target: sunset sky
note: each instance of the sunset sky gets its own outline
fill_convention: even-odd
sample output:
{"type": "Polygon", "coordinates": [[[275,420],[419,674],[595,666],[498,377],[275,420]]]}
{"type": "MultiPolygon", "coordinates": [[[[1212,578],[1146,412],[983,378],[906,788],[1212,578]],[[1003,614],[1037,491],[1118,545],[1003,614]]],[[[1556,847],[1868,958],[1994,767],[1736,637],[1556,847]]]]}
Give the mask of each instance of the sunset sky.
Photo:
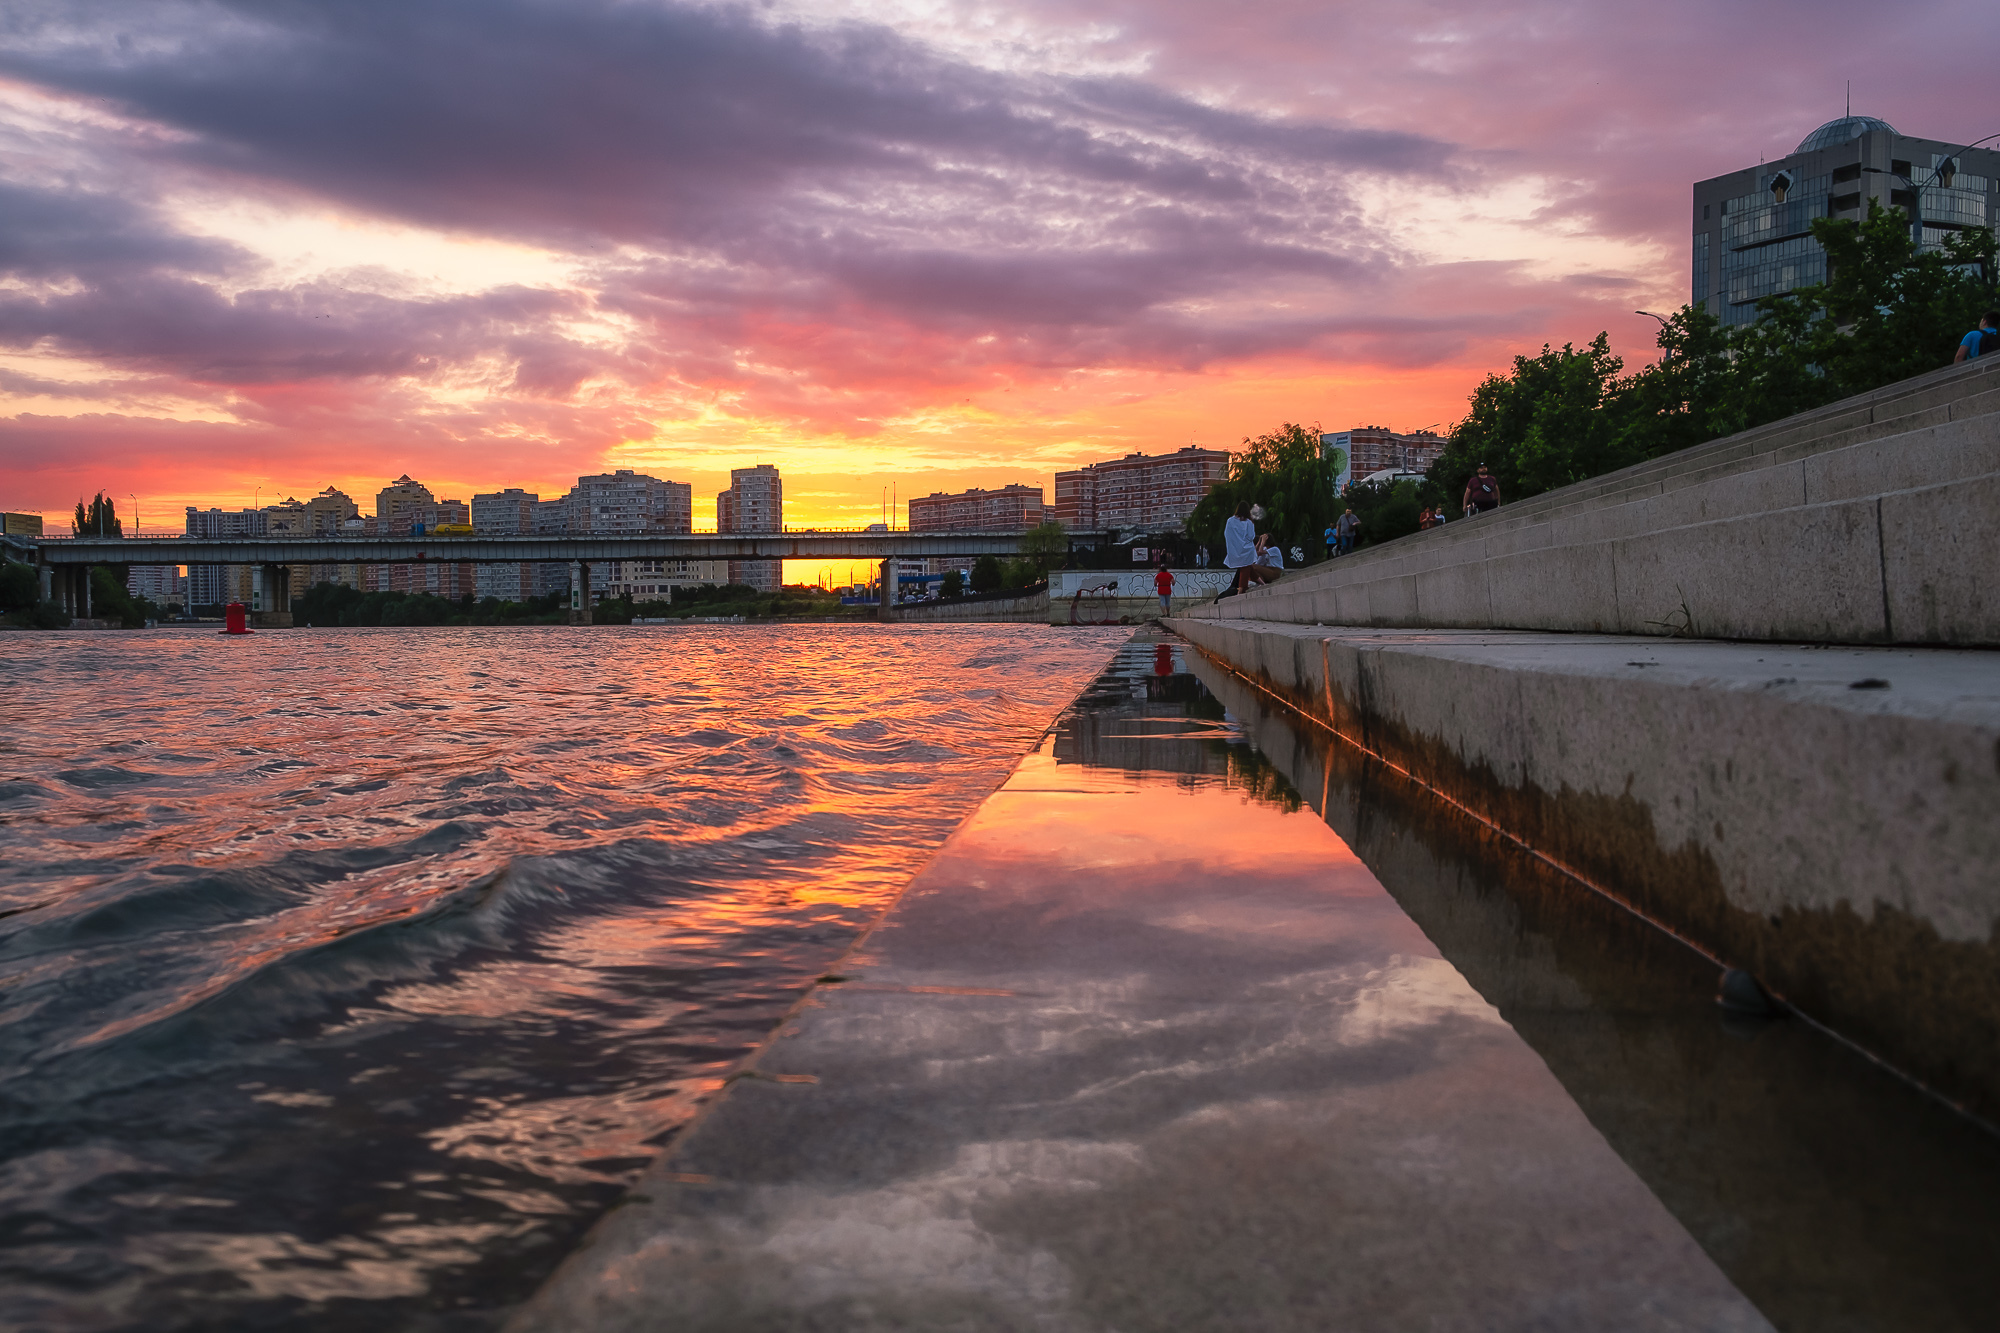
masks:
{"type": "Polygon", "coordinates": [[[755,4],[577,0],[10,0],[0,38],[0,507],[59,515],[100,487],[151,528],[179,525],[183,505],[238,507],[338,486],[361,502],[405,471],[455,499],[512,485],[558,495],[580,474],[628,466],[694,485],[696,527],[708,527],[731,465],[779,464],[791,524],[875,522],[882,496],[1024,481],[1123,452],[1231,444],[1288,420],[1407,429],[1455,420],[1475,382],[1514,354],[1608,330],[1631,365],[1649,357],[1651,320],[1687,300],[1690,183],[1788,150],[1843,103],[1911,132],[1964,142],[2000,129],[1991,89],[2000,31],[1989,3],[1190,3],[1186,0],[777,0],[755,4]]]}

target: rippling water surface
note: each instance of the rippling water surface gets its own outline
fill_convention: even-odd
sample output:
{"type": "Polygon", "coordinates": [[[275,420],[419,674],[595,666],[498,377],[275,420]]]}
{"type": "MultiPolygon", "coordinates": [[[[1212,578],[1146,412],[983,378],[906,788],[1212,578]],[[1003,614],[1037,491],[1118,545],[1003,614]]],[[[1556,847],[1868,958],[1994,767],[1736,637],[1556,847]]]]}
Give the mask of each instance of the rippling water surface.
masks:
{"type": "Polygon", "coordinates": [[[0,1318],[16,1328],[483,1328],[538,1281],[671,1133],[1095,675],[1125,632],[1020,626],[288,631],[232,641],[208,634],[0,635],[8,714],[0,754],[0,1318]]]}

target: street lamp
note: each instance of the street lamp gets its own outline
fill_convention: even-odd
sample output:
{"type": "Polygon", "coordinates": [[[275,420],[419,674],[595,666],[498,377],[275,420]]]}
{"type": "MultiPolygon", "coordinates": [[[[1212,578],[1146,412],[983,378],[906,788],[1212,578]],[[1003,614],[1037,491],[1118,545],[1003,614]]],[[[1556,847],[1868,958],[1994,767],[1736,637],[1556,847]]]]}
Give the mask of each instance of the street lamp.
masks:
{"type": "MultiPolygon", "coordinates": [[[[1635,310],[1635,314],[1643,315],[1653,318],[1659,322],[1663,337],[1670,327],[1670,321],[1665,317],[1656,313],[1642,310],[1635,310]]],[[[1663,363],[1671,359],[1672,351],[1671,347],[1665,347],[1662,359],[1663,363]]]]}
{"type": "Polygon", "coordinates": [[[142,536],[141,526],[137,510],[136,494],[132,493],[128,493],[128,497],[133,501],[133,513],[135,532],[135,536],[142,536]]]}

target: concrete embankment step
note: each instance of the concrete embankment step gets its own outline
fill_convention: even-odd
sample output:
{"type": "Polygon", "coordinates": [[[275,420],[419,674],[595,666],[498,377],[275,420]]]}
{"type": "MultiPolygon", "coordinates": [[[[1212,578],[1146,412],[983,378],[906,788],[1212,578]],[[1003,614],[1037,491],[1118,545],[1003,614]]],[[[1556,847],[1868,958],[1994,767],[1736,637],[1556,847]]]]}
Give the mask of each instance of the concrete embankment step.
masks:
{"type": "Polygon", "coordinates": [[[1266,588],[1190,613],[1205,618],[1424,628],[1499,628],[1867,644],[2000,645],[2000,373],[2000,357],[1940,371],[1535,497],[1295,573],[1266,588]]]}
{"type": "Polygon", "coordinates": [[[1178,619],[1171,626],[1246,678],[1717,956],[1754,974],[1799,1010],[1982,1117],[2000,1121],[2000,655],[1988,651],[1834,647],[1500,631],[1415,633],[1242,620],[1178,619]]]}

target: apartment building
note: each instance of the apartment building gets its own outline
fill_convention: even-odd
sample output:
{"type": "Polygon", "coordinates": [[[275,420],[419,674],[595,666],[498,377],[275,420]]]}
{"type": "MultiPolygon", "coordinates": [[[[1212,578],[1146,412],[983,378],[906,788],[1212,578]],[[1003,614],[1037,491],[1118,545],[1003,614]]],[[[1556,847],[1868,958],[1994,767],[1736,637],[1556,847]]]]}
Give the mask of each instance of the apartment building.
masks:
{"type": "Polygon", "coordinates": [[[1360,481],[1372,474],[1388,469],[1424,472],[1441,455],[1449,438],[1429,429],[1399,433],[1383,426],[1366,426],[1321,435],[1322,454],[1329,457],[1335,448],[1346,454],[1347,466],[1342,475],[1347,481],[1360,481]]]}
{"type": "Polygon", "coordinates": [[[1021,532],[1043,523],[1046,511],[1044,493],[1039,486],[1012,484],[994,490],[973,489],[955,493],[935,493],[908,501],[908,528],[917,532],[1021,532]]]}
{"type": "MultiPolygon", "coordinates": [[[[508,488],[498,492],[473,495],[469,507],[470,523],[476,535],[527,535],[535,532],[535,517],[539,496],[519,488],[508,488]]],[[[536,565],[525,562],[509,563],[480,563],[475,568],[475,593],[479,598],[496,597],[504,601],[522,602],[539,595],[536,565]]]]}
{"type": "Polygon", "coordinates": [[[1053,517],[1071,531],[1116,531],[1164,532],[1182,530],[1190,513],[1211,487],[1226,477],[1230,455],[1225,451],[1190,446],[1168,454],[1146,455],[1138,453],[1056,474],[1053,517]]]}
{"type": "MultiPolygon", "coordinates": [[[[207,607],[224,605],[231,601],[249,602],[251,591],[250,567],[246,565],[188,565],[187,570],[187,593],[189,607],[207,607]]],[[[185,511],[185,536],[208,540],[262,536],[265,531],[265,510],[256,507],[228,512],[214,507],[204,511],[188,505],[185,511]]]]}
{"type": "MultiPolygon", "coordinates": [[[[717,496],[718,533],[771,533],[783,531],[782,483],[778,469],[769,463],[731,470],[731,488],[717,496]]],[[[752,587],[761,592],[776,592],[782,583],[782,561],[764,560],[728,561],[727,582],[752,587]]]]}

